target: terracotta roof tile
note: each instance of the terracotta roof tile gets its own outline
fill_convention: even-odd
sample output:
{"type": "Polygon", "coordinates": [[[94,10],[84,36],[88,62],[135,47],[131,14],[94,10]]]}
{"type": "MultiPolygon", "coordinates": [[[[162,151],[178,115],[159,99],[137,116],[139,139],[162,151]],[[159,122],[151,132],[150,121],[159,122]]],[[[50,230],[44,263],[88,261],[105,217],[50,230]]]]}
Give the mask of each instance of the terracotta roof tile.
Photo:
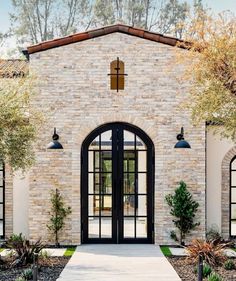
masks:
{"type": "Polygon", "coordinates": [[[136,28],[129,28],[128,33],[135,36],[143,38],[144,30],[136,28]]]}
{"type": "MultiPolygon", "coordinates": [[[[62,38],[60,38],[40,43],[36,45],[31,46],[27,48],[29,54],[57,47],[62,46],[69,44],[102,36],[116,32],[119,32],[138,37],[153,41],[163,43],[172,46],[176,46],[178,42],[183,42],[181,40],[167,36],[162,35],[157,33],[147,31],[143,29],[137,28],[132,27],[121,24],[116,25],[108,26],[89,31],[72,35],[62,38]]],[[[184,45],[178,45],[184,49],[184,45]]]]}
{"type": "Polygon", "coordinates": [[[72,36],[71,35],[72,41],[73,43],[81,41],[88,39],[89,39],[89,37],[88,33],[78,33],[80,34],[76,34],[72,36]]]}
{"type": "Polygon", "coordinates": [[[93,30],[88,32],[89,36],[89,38],[93,38],[98,37],[104,35],[105,35],[104,28],[100,28],[102,29],[93,30]]]}
{"type": "Polygon", "coordinates": [[[129,33],[129,29],[130,27],[129,26],[119,25],[119,31],[127,34],[129,33]]]}
{"type": "Polygon", "coordinates": [[[111,26],[107,26],[103,28],[104,32],[104,34],[108,34],[112,33],[117,32],[119,28],[118,25],[115,25],[111,26]]]}
{"type": "Polygon", "coordinates": [[[24,76],[28,71],[28,61],[24,60],[15,59],[7,60],[0,59],[0,78],[16,78],[14,77],[24,76]]]}

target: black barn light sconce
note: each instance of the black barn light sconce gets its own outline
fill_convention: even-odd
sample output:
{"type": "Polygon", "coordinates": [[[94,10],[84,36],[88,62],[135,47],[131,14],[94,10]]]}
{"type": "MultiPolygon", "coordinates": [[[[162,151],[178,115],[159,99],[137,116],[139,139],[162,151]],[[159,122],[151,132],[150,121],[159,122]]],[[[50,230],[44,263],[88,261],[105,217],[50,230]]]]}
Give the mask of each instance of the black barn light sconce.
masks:
{"type": "Polygon", "coordinates": [[[177,138],[178,142],[175,144],[174,148],[191,148],[190,144],[184,139],[184,129],[185,128],[181,127],[181,131],[180,134],[178,134],[176,138],[177,138]]]}
{"type": "Polygon", "coordinates": [[[59,140],[59,136],[56,132],[56,128],[54,128],[54,133],[52,137],[52,142],[49,143],[47,147],[47,149],[63,149],[63,147],[59,141],[57,140],[59,140]]]}

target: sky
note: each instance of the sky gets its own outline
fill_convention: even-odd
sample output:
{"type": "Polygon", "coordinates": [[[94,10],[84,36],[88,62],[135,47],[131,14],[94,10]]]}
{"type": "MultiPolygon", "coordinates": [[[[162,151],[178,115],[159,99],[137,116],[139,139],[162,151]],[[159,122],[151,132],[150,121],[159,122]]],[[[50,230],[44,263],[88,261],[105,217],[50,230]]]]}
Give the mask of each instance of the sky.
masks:
{"type": "MultiPolygon", "coordinates": [[[[236,0],[203,0],[204,4],[208,6],[210,8],[216,13],[218,13],[224,10],[229,10],[235,13],[236,15],[236,0]]],[[[0,0],[0,31],[5,31],[9,28],[10,24],[9,19],[9,12],[11,12],[12,11],[11,0],[0,0]]],[[[194,0],[192,0],[186,0],[190,5],[193,1],[194,0]]],[[[184,0],[180,0],[183,1],[185,1],[184,0]]]]}

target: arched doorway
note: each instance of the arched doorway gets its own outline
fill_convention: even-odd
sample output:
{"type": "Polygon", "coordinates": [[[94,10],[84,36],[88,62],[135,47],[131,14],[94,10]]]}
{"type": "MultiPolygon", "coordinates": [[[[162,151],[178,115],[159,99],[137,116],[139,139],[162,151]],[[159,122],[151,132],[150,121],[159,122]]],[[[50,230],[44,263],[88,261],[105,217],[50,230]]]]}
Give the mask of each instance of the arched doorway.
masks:
{"type": "Polygon", "coordinates": [[[154,220],[153,216],[154,202],[154,147],[150,138],[140,129],[132,125],[117,122],[106,124],[96,129],[90,133],[83,143],[81,154],[82,171],[81,194],[82,234],[82,243],[153,243],[154,220]]]}

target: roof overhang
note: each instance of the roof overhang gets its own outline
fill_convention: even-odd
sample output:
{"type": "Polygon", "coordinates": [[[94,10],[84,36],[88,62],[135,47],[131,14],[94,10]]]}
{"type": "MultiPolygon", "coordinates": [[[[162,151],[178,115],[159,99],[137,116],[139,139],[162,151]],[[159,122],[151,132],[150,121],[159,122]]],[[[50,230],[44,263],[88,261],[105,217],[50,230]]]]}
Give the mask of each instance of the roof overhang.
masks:
{"type": "Polygon", "coordinates": [[[35,45],[30,46],[27,48],[27,52],[23,52],[27,57],[31,54],[66,45],[83,41],[117,32],[125,34],[130,35],[164,44],[171,46],[177,46],[181,48],[187,49],[188,43],[179,39],[175,38],[144,30],[145,29],[136,28],[129,26],[121,24],[115,24],[117,25],[108,26],[88,31],[71,35],[65,37],[52,40],[43,42],[35,45]]]}

